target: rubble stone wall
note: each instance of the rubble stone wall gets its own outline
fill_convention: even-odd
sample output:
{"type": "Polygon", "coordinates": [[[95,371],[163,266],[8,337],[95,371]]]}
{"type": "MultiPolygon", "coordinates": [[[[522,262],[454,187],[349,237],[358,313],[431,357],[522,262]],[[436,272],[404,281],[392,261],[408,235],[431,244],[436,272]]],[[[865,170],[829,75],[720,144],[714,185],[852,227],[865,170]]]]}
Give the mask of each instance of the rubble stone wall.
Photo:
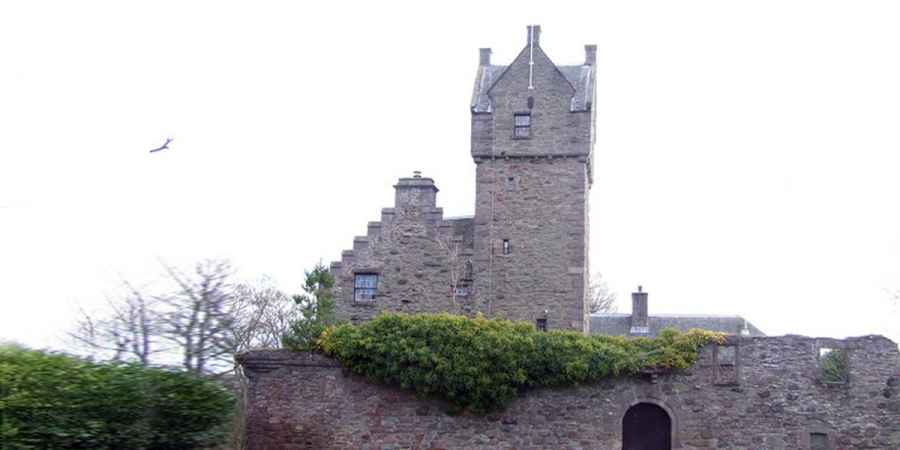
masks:
{"type": "Polygon", "coordinates": [[[448,405],[436,399],[419,399],[407,390],[378,384],[348,373],[335,360],[316,354],[275,351],[249,352],[238,357],[250,382],[247,400],[247,434],[249,450],[344,449],[535,449],[559,448],[615,450],[622,449],[622,419],[629,408],[642,402],[658,405],[670,416],[673,449],[809,449],[814,432],[831,449],[900,449],[900,357],[896,344],[878,335],[840,340],[787,336],[732,338],[727,346],[706,346],[693,369],[675,374],[613,379],[591,385],[528,391],[501,412],[484,416],[449,413],[448,405]],[[850,358],[850,383],[830,384],[823,381],[819,364],[819,348],[845,348],[850,358]]]}

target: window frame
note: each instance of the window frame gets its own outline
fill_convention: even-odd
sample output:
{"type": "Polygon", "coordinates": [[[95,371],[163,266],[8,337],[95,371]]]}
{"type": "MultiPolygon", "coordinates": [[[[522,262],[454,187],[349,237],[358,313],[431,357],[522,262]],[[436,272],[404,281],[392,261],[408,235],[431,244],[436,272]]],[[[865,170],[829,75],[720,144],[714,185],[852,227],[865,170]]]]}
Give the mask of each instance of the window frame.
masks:
{"type": "Polygon", "coordinates": [[[531,130],[532,122],[532,116],[530,111],[528,112],[515,112],[513,115],[513,139],[530,139],[532,136],[531,130]],[[527,123],[523,125],[520,125],[518,120],[520,117],[527,118],[527,123]],[[525,135],[520,135],[519,132],[520,130],[524,130],[525,135]]]}
{"type": "Polygon", "coordinates": [[[376,272],[357,272],[353,274],[354,278],[353,301],[356,303],[372,303],[376,301],[378,294],[378,284],[379,274],[376,272]],[[365,284],[361,285],[359,282],[360,278],[365,279],[365,277],[370,277],[374,278],[374,282],[371,287],[365,284]],[[369,292],[370,296],[364,298],[360,298],[360,293],[363,291],[369,292]]]}

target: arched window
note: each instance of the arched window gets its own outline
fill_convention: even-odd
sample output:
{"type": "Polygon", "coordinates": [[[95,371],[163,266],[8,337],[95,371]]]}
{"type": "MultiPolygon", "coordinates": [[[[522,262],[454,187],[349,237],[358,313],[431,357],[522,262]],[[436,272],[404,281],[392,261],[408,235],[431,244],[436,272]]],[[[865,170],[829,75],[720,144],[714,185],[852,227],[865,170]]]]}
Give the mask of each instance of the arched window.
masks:
{"type": "Polygon", "coordinates": [[[672,446],[671,439],[672,431],[672,422],[667,412],[659,406],[651,403],[638,403],[627,410],[622,420],[623,436],[623,450],[670,450],[672,446]]]}

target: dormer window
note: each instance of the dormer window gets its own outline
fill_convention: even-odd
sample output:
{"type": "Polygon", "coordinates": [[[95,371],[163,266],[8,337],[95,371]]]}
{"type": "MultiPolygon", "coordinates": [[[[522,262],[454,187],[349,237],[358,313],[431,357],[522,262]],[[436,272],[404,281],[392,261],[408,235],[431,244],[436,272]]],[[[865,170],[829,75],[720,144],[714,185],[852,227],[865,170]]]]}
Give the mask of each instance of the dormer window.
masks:
{"type": "Polygon", "coordinates": [[[514,138],[530,138],[530,133],[531,117],[530,113],[515,113],[514,116],[514,138]]]}

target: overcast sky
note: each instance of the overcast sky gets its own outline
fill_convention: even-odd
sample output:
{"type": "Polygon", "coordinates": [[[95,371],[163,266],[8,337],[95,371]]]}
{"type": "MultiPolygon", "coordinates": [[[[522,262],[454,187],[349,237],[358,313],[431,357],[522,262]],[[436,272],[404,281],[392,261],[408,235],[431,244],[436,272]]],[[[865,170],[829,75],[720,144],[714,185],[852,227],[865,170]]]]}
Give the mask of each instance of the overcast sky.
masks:
{"type": "Polygon", "coordinates": [[[877,333],[900,339],[900,315],[890,307],[889,291],[900,289],[900,2],[890,1],[728,1],[669,2],[366,2],[4,1],[0,6],[0,339],[58,348],[78,306],[97,309],[122,277],[141,285],[159,277],[161,259],[176,266],[211,257],[231,258],[244,278],[271,277],[284,291],[298,292],[304,267],[337,259],[393,199],[392,183],[418,169],[436,180],[446,216],[474,213],[474,165],[469,155],[470,99],[480,47],[493,47],[495,64],[507,64],[525,44],[527,23],[542,24],[542,46],[557,64],[582,63],[584,43],[598,44],[596,178],[591,194],[591,270],[602,274],[620,298],[620,312],[630,311],[629,291],[644,284],[652,313],[742,314],[768,334],[792,333],[836,337],[877,333]],[[168,137],[176,138],[168,150],[149,154],[168,137]]]}

